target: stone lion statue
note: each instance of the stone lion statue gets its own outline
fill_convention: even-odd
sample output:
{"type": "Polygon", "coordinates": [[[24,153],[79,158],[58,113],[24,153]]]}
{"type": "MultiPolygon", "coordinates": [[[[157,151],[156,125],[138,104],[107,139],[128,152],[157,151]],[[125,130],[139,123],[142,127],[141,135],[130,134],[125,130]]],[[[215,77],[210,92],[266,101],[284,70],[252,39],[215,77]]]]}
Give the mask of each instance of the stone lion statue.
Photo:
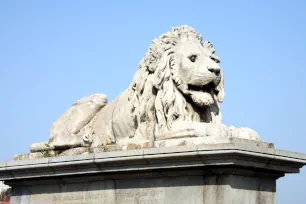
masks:
{"type": "Polygon", "coordinates": [[[128,88],[114,100],[107,104],[107,96],[103,94],[97,94],[86,97],[78,101],[51,126],[49,141],[31,145],[31,151],[35,152],[50,149],[68,149],[87,146],[94,147],[101,147],[107,145],[115,144],[123,147],[129,144],[138,144],[144,147],[154,147],[154,141],[160,138],[182,137],[191,131],[195,136],[200,137],[216,136],[221,137],[237,137],[255,140],[259,140],[257,133],[251,129],[228,127],[221,123],[221,114],[218,103],[222,102],[224,98],[224,75],[219,65],[220,58],[215,55],[215,49],[209,41],[202,42],[202,38],[193,28],[186,26],[177,27],[155,39],[141,62],[132,82],[128,88]]]}

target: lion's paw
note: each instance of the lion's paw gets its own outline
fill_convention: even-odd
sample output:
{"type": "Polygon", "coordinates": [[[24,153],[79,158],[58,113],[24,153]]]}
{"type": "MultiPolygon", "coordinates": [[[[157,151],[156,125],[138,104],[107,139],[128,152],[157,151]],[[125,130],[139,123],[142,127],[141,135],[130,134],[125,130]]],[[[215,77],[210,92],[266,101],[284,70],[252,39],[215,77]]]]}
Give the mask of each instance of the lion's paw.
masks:
{"type": "Polygon", "coordinates": [[[94,135],[93,141],[91,146],[94,147],[103,147],[108,145],[116,143],[115,142],[115,140],[113,136],[103,135],[94,135]]]}
{"type": "Polygon", "coordinates": [[[105,136],[101,138],[101,144],[104,146],[114,143],[113,139],[112,138],[114,137],[109,136],[105,136]]]}
{"type": "Polygon", "coordinates": [[[260,141],[260,138],[257,132],[249,128],[245,127],[240,128],[236,128],[232,126],[230,127],[229,128],[229,137],[240,138],[244,139],[260,141]]]}
{"type": "Polygon", "coordinates": [[[222,125],[222,124],[206,123],[205,122],[206,130],[206,136],[216,136],[225,137],[227,134],[227,130],[226,126],[222,125]]]}

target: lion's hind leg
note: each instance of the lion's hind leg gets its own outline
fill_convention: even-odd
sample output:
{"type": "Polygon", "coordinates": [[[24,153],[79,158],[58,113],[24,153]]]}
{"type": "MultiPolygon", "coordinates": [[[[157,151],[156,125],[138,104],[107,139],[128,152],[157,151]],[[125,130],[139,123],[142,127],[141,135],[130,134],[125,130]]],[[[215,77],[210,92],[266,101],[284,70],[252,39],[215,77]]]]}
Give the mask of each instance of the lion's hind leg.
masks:
{"type": "Polygon", "coordinates": [[[50,129],[50,140],[46,143],[39,143],[31,146],[31,152],[38,151],[49,149],[67,149],[75,147],[86,146],[87,140],[82,137],[78,134],[94,117],[107,103],[107,96],[104,94],[94,94],[83,98],[77,101],[64,113],[54,122],[50,129]]]}

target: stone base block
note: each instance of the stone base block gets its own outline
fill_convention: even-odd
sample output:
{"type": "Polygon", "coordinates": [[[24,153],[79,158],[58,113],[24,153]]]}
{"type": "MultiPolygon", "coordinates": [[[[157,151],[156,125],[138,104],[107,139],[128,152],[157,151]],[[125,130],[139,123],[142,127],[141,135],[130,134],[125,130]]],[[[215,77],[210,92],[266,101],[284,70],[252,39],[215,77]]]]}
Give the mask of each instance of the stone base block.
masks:
{"type": "MultiPolygon", "coordinates": [[[[63,178],[63,180],[51,180],[44,184],[37,183],[20,187],[13,188],[13,195],[10,203],[23,204],[94,204],[98,203],[113,204],[204,204],[212,204],[229,203],[238,204],[242,203],[253,204],[268,204],[275,203],[275,179],[267,177],[258,178],[253,176],[231,175],[224,174],[212,175],[193,175],[195,172],[184,173],[180,170],[181,176],[159,176],[133,179],[112,179],[100,180],[99,175],[95,178],[91,177],[63,178]]],[[[168,172],[168,174],[173,174],[173,172],[168,172]]]]}
{"type": "Polygon", "coordinates": [[[298,173],[300,168],[306,164],[306,155],[297,153],[279,150],[263,145],[248,143],[228,143],[219,144],[184,146],[158,148],[113,152],[95,153],[84,155],[37,159],[23,160],[0,163],[0,180],[4,180],[6,184],[12,186],[11,204],[91,204],[99,203],[112,204],[225,204],[276,204],[276,180],[288,173],[298,173]]]}

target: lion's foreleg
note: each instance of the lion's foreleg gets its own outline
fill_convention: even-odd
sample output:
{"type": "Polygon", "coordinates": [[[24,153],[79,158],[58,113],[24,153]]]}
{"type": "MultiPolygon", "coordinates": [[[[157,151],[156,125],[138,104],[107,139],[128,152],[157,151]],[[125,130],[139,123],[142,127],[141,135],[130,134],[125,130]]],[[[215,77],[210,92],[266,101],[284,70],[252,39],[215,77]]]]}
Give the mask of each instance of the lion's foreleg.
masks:
{"type": "Polygon", "coordinates": [[[83,138],[78,135],[74,134],[69,134],[71,135],[65,135],[65,137],[58,137],[54,138],[54,139],[51,143],[55,150],[56,149],[60,149],[69,148],[85,146],[84,143],[85,145],[83,138]]]}

